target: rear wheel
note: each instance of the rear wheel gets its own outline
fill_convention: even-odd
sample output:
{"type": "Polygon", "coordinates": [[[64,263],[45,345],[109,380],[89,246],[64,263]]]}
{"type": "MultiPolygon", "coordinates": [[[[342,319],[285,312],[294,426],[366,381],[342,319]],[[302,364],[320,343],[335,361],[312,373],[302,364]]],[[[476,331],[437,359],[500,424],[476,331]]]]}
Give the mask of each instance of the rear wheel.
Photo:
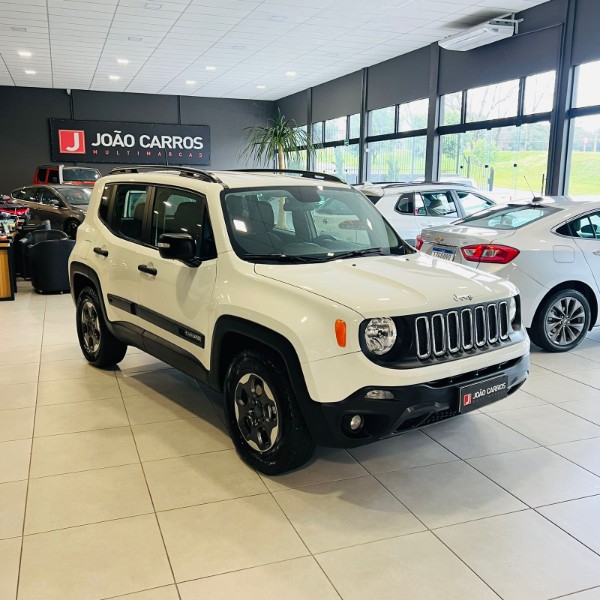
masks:
{"type": "Polygon", "coordinates": [[[591,314],[589,303],[586,298],[581,292],[571,289],[557,291],[546,298],[539,308],[529,333],[533,343],[548,351],[555,352],[563,352],[573,349],[582,342],[590,326],[591,314]]]}
{"type": "Polygon", "coordinates": [[[248,350],[235,357],[228,370],[225,381],[225,415],[232,440],[241,458],[250,466],[267,475],[277,475],[301,466],[309,460],[313,453],[315,445],[308,431],[298,408],[293,390],[285,369],[277,360],[263,352],[248,350]]]}
{"type": "Polygon", "coordinates": [[[89,363],[97,367],[109,367],[118,364],[124,357],[127,349],[127,345],[118,340],[108,329],[104,320],[99,298],[95,289],[86,286],[80,293],[77,299],[76,310],[76,322],[78,338],[82,352],[89,363]]]}

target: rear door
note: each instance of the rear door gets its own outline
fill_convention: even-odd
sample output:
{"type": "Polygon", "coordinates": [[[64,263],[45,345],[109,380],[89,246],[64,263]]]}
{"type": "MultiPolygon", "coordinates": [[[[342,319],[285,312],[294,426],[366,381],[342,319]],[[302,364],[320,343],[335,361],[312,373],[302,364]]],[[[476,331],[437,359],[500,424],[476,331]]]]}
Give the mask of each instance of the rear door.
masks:
{"type": "Polygon", "coordinates": [[[597,289],[600,290],[600,210],[573,220],[570,224],[571,232],[574,240],[577,246],[583,253],[588,264],[593,278],[596,284],[597,289]]]}

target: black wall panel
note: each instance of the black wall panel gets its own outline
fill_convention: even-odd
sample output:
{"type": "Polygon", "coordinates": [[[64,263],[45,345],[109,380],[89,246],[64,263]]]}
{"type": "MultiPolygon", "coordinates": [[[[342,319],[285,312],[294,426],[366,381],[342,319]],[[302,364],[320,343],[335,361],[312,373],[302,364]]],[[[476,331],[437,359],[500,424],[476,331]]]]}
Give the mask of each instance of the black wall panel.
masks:
{"type": "Polygon", "coordinates": [[[540,31],[523,34],[497,42],[493,44],[465,52],[450,51],[441,49],[440,56],[439,93],[444,94],[517,78],[557,68],[561,41],[561,26],[557,25],[540,31]]]}
{"type": "Polygon", "coordinates": [[[415,100],[429,97],[429,76],[430,54],[429,46],[373,66],[369,67],[368,74],[367,109],[372,110],[415,100]]]}
{"type": "Polygon", "coordinates": [[[313,88],[313,97],[312,118],[313,122],[317,122],[345,115],[349,115],[359,113],[361,109],[362,72],[358,71],[332,81],[320,85],[313,88]]]}
{"type": "Polygon", "coordinates": [[[35,166],[50,162],[50,132],[48,118],[70,118],[70,98],[64,90],[28,88],[0,87],[0,193],[8,193],[17,186],[32,183],[35,166]]]}
{"type": "Polygon", "coordinates": [[[573,62],[576,64],[600,59],[600,45],[598,41],[598,32],[600,25],[600,0],[579,0],[577,4],[575,18],[573,55],[573,62]]]}
{"type": "MultiPolygon", "coordinates": [[[[274,112],[274,102],[266,101],[181,97],[179,108],[177,96],[161,96],[72,90],[72,97],[63,90],[28,88],[0,87],[0,193],[7,193],[16,187],[31,183],[36,165],[51,162],[50,145],[49,118],[74,118],[79,119],[142,122],[177,123],[180,111],[182,124],[205,124],[211,127],[211,162],[208,168],[223,169],[250,166],[239,158],[245,128],[264,123],[274,112]]],[[[107,173],[114,165],[104,163],[99,166],[102,173],[107,173]]]]}
{"type": "Polygon", "coordinates": [[[97,120],[178,124],[178,117],[177,96],[105,92],[72,90],[74,114],[73,118],[80,120],[97,120]]]}
{"type": "Polygon", "coordinates": [[[280,99],[276,103],[276,104],[286,118],[295,120],[298,125],[307,125],[308,107],[308,91],[303,91],[280,99]]]}

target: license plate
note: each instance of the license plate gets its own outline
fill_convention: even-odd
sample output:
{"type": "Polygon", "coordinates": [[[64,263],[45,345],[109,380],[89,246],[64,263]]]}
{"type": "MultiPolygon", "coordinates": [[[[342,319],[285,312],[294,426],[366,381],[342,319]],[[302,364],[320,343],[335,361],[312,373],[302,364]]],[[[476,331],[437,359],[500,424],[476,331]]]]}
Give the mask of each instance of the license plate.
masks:
{"type": "Polygon", "coordinates": [[[508,391],[508,376],[504,374],[495,377],[465,386],[461,387],[459,391],[459,412],[463,413],[475,410],[490,403],[507,397],[508,391]]]}
{"type": "Polygon", "coordinates": [[[431,256],[444,260],[453,261],[455,254],[454,250],[444,249],[446,248],[433,247],[431,256]]]}

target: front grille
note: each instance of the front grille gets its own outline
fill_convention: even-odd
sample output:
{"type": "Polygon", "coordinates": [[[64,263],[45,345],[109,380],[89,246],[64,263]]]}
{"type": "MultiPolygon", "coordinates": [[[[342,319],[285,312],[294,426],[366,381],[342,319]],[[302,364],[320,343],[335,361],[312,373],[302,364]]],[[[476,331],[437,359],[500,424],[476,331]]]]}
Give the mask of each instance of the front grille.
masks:
{"type": "Polygon", "coordinates": [[[415,320],[415,334],[417,357],[421,360],[432,358],[441,358],[448,355],[454,356],[458,353],[478,349],[484,349],[507,340],[509,336],[509,319],[507,302],[501,302],[467,307],[459,311],[455,310],[429,315],[418,316],[415,320]]]}

